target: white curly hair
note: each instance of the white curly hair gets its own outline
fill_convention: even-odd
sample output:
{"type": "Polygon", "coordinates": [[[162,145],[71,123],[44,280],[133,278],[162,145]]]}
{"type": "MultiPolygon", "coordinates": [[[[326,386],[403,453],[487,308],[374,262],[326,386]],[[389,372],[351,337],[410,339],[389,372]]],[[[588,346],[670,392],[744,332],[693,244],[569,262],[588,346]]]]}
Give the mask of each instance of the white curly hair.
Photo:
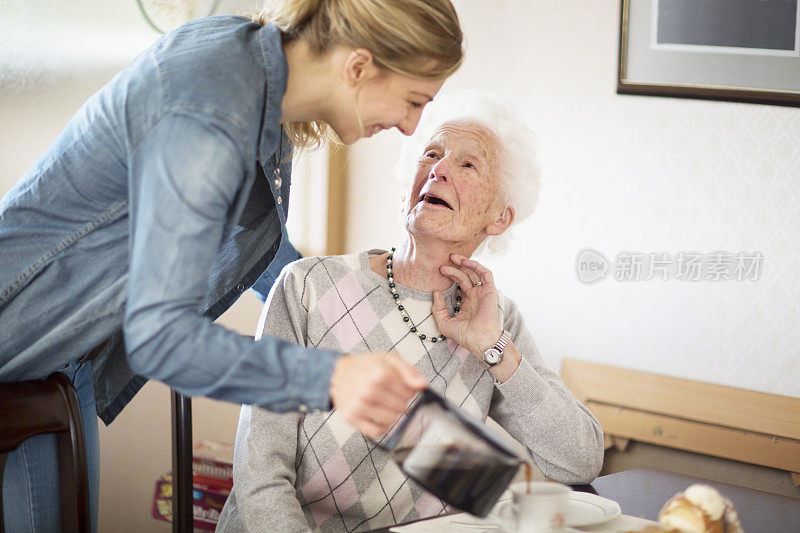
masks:
{"type": "MultiPolygon", "coordinates": [[[[536,134],[520,120],[519,114],[510,103],[491,93],[479,93],[474,91],[460,90],[438,96],[434,101],[427,105],[415,133],[404,142],[394,172],[395,177],[406,187],[416,171],[416,164],[429,139],[442,124],[454,121],[476,123],[486,128],[495,135],[498,142],[498,151],[494,169],[500,180],[500,194],[506,205],[513,207],[515,214],[513,225],[520,223],[532,214],[537,204],[541,186],[541,170],[537,155],[536,134]]],[[[487,237],[476,250],[476,256],[486,251],[500,255],[507,250],[511,234],[510,229],[500,235],[487,237]]]]}

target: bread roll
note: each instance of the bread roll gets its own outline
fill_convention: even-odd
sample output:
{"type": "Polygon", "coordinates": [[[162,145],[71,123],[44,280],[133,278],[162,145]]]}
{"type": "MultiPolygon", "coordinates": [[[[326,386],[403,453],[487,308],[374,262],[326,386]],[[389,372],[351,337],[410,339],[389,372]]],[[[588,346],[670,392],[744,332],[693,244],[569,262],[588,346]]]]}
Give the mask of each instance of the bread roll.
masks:
{"type": "Polygon", "coordinates": [[[723,497],[711,486],[696,484],[689,487],[684,491],[673,496],[662,508],[659,515],[659,526],[649,526],[643,530],[628,533],[744,533],[739,522],[736,512],[731,502],[723,497]]]}
{"type": "Polygon", "coordinates": [[[743,533],[742,529],[732,503],[723,497],[713,488],[706,485],[696,484],[689,487],[682,493],[677,494],[666,503],[659,514],[659,523],[667,529],[674,529],[683,533],[743,533]]]}

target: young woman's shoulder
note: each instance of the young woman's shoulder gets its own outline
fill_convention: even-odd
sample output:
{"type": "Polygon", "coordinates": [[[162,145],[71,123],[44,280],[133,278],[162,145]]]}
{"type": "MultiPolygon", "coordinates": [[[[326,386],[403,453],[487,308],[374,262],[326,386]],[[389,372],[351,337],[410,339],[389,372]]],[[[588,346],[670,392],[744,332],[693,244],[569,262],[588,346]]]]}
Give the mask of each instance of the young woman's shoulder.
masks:
{"type": "Polygon", "coordinates": [[[150,50],[158,72],[165,109],[191,110],[214,115],[244,128],[252,118],[256,109],[262,105],[264,88],[284,91],[287,72],[278,29],[270,25],[261,27],[240,16],[217,16],[197,20],[180,27],[161,38],[150,50]]]}

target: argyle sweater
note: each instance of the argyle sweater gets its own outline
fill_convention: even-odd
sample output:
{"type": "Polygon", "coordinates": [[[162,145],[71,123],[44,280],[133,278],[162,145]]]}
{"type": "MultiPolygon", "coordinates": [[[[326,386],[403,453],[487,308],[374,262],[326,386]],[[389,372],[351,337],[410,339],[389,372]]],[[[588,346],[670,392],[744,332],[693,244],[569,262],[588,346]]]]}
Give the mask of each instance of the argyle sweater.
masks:
{"type": "MultiPolygon", "coordinates": [[[[515,373],[504,383],[498,383],[473,355],[450,339],[436,343],[421,340],[404,322],[389,291],[387,280],[370,269],[369,255],[384,252],[377,250],[350,255],[306,258],[287,266],[274,286],[260,322],[259,330],[304,345],[347,352],[394,351],[425,374],[432,388],[483,421],[489,415],[525,446],[532,460],[547,478],[569,484],[592,482],[601,468],[603,453],[602,429],[593,415],[569,392],[557,375],[545,366],[512,300],[499,294],[498,317],[523,359],[515,373]]],[[[237,434],[234,464],[234,486],[216,530],[224,532],[263,531],[363,531],[445,513],[448,506],[404,475],[390,457],[333,411],[274,413],[257,407],[242,406],[237,434]]],[[[440,335],[431,313],[432,294],[397,285],[397,291],[414,325],[429,338],[440,335]]],[[[455,285],[443,293],[451,313],[456,291],[455,285]]]]}

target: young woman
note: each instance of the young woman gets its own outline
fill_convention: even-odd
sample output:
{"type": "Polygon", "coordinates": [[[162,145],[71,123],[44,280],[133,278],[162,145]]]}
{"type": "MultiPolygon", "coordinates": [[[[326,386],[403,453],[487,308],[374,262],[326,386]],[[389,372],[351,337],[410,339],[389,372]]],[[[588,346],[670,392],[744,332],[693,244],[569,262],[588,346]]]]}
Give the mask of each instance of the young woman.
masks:
{"type": "MultiPolygon", "coordinates": [[[[462,34],[450,0],[278,0],[252,19],[224,16],[194,21],[163,37],[84,104],[59,137],[0,204],[0,381],[38,380],[59,369],[73,379],[81,399],[90,458],[91,509],[96,525],[98,488],[96,412],[109,424],[148,379],[158,379],[185,395],[201,395],[280,411],[337,406],[352,423],[370,435],[383,431],[425,381],[411,366],[388,354],[345,355],[329,350],[308,350],[272,337],[258,343],[211,324],[250,286],[263,298],[281,267],[298,256],[285,237],[292,147],[312,147],[330,132],[347,144],[393,126],[408,135],[414,131],[422,109],[462,60],[462,34]]],[[[9,530],[56,530],[59,523],[54,438],[44,436],[31,439],[8,457],[2,490],[6,525],[9,530]]]]}

